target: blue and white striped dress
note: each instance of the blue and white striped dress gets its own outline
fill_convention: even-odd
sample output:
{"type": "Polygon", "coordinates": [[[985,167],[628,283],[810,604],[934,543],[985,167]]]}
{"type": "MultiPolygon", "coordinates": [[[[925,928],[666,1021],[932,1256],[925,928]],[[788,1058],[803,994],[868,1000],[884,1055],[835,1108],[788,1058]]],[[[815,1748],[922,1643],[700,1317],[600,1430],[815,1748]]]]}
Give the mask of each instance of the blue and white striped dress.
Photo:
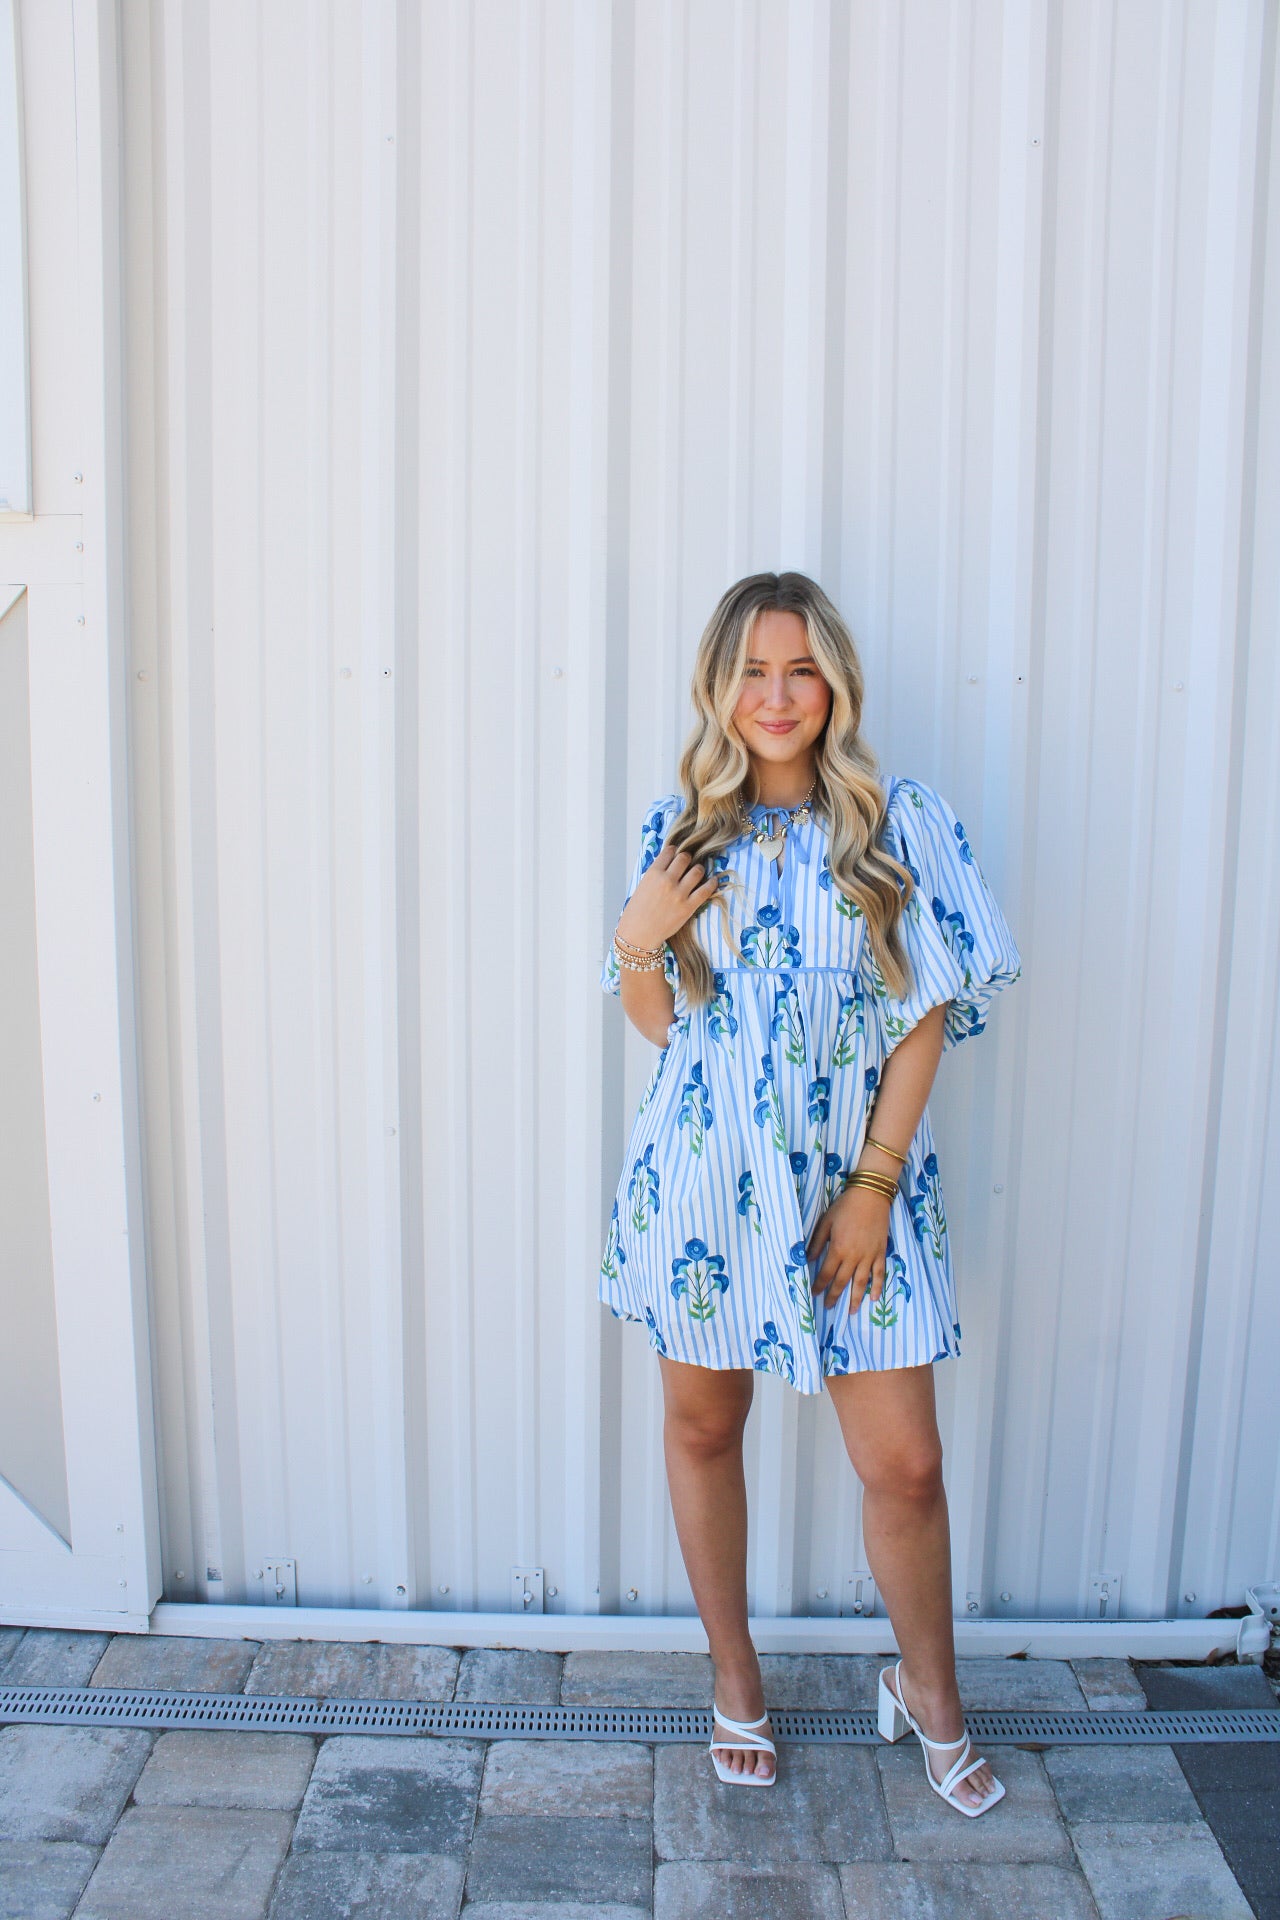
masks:
{"type": "MultiPolygon", "coordinates": [[[[939,1167],[926,1107],[891,1205],[884,1292],[850,1316],[847,1286],[831,1308],[810,1288],[821,1260],[806,1257],[807,1238],[861,1153],[870,1100],[891,1050],[932,1006],[949,1001],[943,1049],[981,1032],[993,996],[1021,974],[1021,956],[954,811],[938,793],[920,780],[894,779],[881,843],[911,870],[916,888],[899,922],[915,980],[906,999],[889,995],[858,908],[831,883],[825,829],[815,818],[788,828],[782,874],[746,833],[707,865],[737,870],[745,892],[727,896],[747,964],[732,954],[714,905],[698,915],[697,929],[714,969],[716,998],[691,1010],[669,950],[665,974],[674,990],[674,1018],[633,1122],[600,1267],[598,1296],[618,1318],[642,1323],[658,1353],[711,1368],[750,1368],[779,1375],[802,1393],[820,1392],[824,1375],[915,1365],[959,1353],[960,1330],[939,1167]]],[[[682,796],[670,793],[647,810],[624,906],[683,808],[682,796]]],[[[600,985],[619,995],[620,969],[610,944],[600,985]]]]}

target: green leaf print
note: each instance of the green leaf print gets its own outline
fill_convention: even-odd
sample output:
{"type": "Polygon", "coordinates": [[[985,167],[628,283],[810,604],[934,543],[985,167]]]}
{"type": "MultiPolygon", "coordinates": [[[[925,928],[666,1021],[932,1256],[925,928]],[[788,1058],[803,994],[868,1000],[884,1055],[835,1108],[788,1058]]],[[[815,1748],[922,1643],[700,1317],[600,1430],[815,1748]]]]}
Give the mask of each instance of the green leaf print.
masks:
{"type": "Polygon", "coordinates": [[[804,1242],[798,1242],[791,1247],[788,1263],[785,1270],[788,1287],[797,1308],[798,1324],[802,1331],[811,1332],[816,1331],[816,1322],[814,1312],[814,1299],[809,1279],[806,1246],[804,1242]]]}
{"type": "Polygon", "coordinates": [[[660,1211],[660,1180],[658,1172],[651,1162],[655,1148],[652,1142],[645,1150],[642,1158],[635,1161],[628,1189],[628,1201],[631,1223],[638,1233],[646,1231],[653,1215],[660,1211]]]}
{"type": "Polygon", "coordinates": [[[865,996],[860,984],[855,984],[852,993],[843,995],[840,1002],[840,1015],[835,1036],[832,1057],[832,1068],[844,1068],[856,1063],[860,1056],[859,1042],[865,1031],[865,996]]]}
{"type": "Polygon", "coordinates": [[[621,1269],[626,1257],[620,1243],[618,1208],[616,1199],[613,1204],[607,1238],[600,1269],[601,1274],[607,1281],[616,1282],[621,1278],[621,1269]]]}
{"type": "Polygon", "coordinates": [[[775,996],[775,1006],[771,1021],[771,1033],[782,1038],[785,1058],[792,1064],[804,1064],[806,1059],[806,1044],[798,997],[793,976],[784,972],[775,996]]]}
{"type": "Polygon", "coordinates": [[[754,1195],[754,1176],[749,1169],[742,1172],[738,1180],[738,1190],[737,1209],[738,1213],[749,1219],[758,1235],[762,1233],[759,1204],[754,1195]]]}
{"type": "Polygon", "coordinates": [[[886,1279],[880,1300],[869,1304],[869,1317],[871,1326],[884,1331],[897,1324],[901,1305],[909,1301],[912,1289],[905,1278],[906,1266],[901,1256],[894,1251],[890,1235],[886,1255],[886,1279]]]}
{"type": "Polygon", "coordinates": [[[684,1084],[677,1125],[689,1128],[688,1143],[693,1154],[700,1155],[704,1147],[706,1131],[712,1124],[714,1116],[709,1097],[709,1091],[702,1072],[702,1062],[700,1058],[693,1066],[690,1079],[684,1084]]]}
{"type": "Polygon", "coordinates": [[[936,1152],[930,1152],[923,1161],[923,1170],[916,1175],[915,1189],[908,1198],[914,1232],[921,1244],[928,1247],[940,1262],[944,1257],[947,1228],[936,1152]]]}

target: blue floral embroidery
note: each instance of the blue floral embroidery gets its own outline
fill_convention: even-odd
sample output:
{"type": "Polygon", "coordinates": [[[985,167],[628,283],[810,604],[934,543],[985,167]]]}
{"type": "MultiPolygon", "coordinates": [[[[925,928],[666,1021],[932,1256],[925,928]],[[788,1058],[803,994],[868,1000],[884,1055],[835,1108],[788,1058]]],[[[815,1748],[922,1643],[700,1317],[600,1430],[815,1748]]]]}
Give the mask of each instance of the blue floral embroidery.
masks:
{"type": "Polygon", "coordinates": [[[865,996],[861,985],[855,981],[851,992],[842,996],[838,1023],[833,1043],[832,1064],[834,1068],[843,1068],[856,1063],[861,1056],[865,1026],[864,1019],[865,996]]]}
{"type": "Polygon", "coordinates": [[[792,1064],[803,1064],[806,1059],[806,1044],[802,1017],[794,979],[790,973],[782,973],[775,995],[775,1003],[770,1025],[771,1034],[783,1038],[785,1058],[792,1064]]]}
{"type": "Polygon", "coordinates": [[[714,997],[709,1004],[707,1012],[708,1029],[713,1039],[727,1042],[727,1050],[731,1058],[734,1054],[733,1037],[739,1031],[739,1022],[733,1011],[733,994],[727,987],[725,973],[716,969],[713,974],[714,997]]]}
{"type": "Polygon", "coordinates": [[[835,885],[827,854],[823,852],[817,882],[818,886],[831,896],[835,910],[842,917],[852,919],[861,916],[863,910],[859,904],[852,900],[835,885]]]}
{"type": "Polygon", "coordinates": [[[772,1056],[764,1053],[761,1057],[762,1074],[754,1082],[755,1105],[753,1111],[754,1123],[763,1128],[767,1125],[771,1127],[774,1145],[781,1151],[787,1151],[785,1124],[775,1079],[772,1056]]]}
{"type": "Polygon", "coordinates": [[[823,1375],[841,1375],[849,1372],[849,1353],[847,1348],[836,1343],[834,1337],[834,1327],[829,1325],[820,1345],[820,1358],[823,1375]]]}
{"type": "Polygon", "coordinates": [[[667,1344],[650,1307],[646,1305],[644,1313],[644,1320],[649,1332],[650,1345],[658,1352],[664,1356],[668,1356],[667,1344]]]}
{"type": "Polygon", "coordinates": [[[789,1289],[796,1305],[798,1324],[802,1332],[813,1332],[816,1328],[812,1291],[809,1278],[807,1249],[804,1242],[796,1242],[790,1249],[785,1272],[789,1289]]]}
{"type": "Polygon", "coordinates": [[[735,1208],[739,1214],[751,1220],[756,1232],[761,1234],[760,1208],[754,1192],[754,1177],[749,1168],[741,1173],[738,1180],[738,1195],[735,1208]]]}
{"type": "Polygon", "coordinates": [[[684,1084],[677,1125],[689,1127],[688,1144],[693,1154],[701,1154],[707,1131],[713,1123],[714,1117],[707,1085],[702,1072],[702,1062],[699,1058],[693,1066],[689,1080],[684,1084]]]}
{"type": "Polygon", "coordinates": [[[648,1228],[652,1216],[660,1211],[660,1175],[653,1163],[654,1143],[650,1143],[645,1149],[642,1157],[635,1161],[628,1189],[628,1201],[631,1223],[638,1233],[648,1228]]]}
{"type": "Polygon", "coordinates": [[[620,1240],[619,1210],[616,1198],[613,1204],[605,1248],[603,1253],[600,1271],[605,1279],[615,1282],[620,1279],[622,1267],[627,1259],[620,1240]]]}
{"type": "Polygon", "coordinates": [[[777,904],[769,903],[758,907],[755,921],[743,931],[741,942],[743,961],[750,966],[775,967],[799,967],[802,963],[798,928],[793,925],[781,926],[781,909],[777,904]]]}
{"type": "Polygon", "coordinates": [[[906,1263],[894,1248],[893,1237],[891,1232],[887,1240],[885,1260],[886,1274],[885,1282],[879,1301],[871,1301],[869,1293],[864,1296],[864,1304],[868,1304],[870,1323],[879,1330],[885,1330],[897,1323],[901,1306],[910,1301],[912,1290],[906,1278],[906,1263]]]}
{"type": "Polygon", "coordinates": [[[913,1190],[908,1198],[914,1232],[921,1245],[929,1248],[939,1261],[943,1258],[947,1228],[936,1152],[931,1152],[923,1159],[922,1170],[917,1173],[913,1190]]]}
{"type": "Polygon", "coordinates": [[[672,1260],[671,1294],[677,1299],[684,1297],[688,1314],[695,1322],[706,1322],[716,1312],[716,1295],[727,1290],[729,1283],[723,1256],[710,1252],[705,1241],[696,1236],[685,1240],[685,1254],[672,1260]]]}
{"type": "Polygon", "coordinates": [[[754,1341],[754,1370],[777,1373],[791,1384],[795,1382],[794,1351],[790,1345],[781,1339],[777,1325],[771,1318],[763,1324],[763,1337],[754,1341]]]}

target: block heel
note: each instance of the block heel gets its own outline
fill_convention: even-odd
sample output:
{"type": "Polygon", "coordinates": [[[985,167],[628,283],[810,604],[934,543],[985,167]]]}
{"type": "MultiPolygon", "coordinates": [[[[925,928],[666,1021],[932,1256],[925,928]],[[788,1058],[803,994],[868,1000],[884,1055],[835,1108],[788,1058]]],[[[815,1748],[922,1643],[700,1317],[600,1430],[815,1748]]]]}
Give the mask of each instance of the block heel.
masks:
{"type": "Polygon", "coordinates": [[[895,1742],[904,1736],[909,1729],[908,1716],[887,1685],[885,1671],[879,1675],[878,1702],[878,1731],[887,1742],[895,1742]]]}

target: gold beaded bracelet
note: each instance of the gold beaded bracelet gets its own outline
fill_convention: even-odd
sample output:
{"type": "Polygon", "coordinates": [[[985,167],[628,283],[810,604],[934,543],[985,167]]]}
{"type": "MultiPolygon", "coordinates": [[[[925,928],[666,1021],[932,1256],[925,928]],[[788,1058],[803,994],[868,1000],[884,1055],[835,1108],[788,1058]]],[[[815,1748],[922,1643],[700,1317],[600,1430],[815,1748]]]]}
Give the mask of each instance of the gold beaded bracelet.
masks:
{"type": "Polygon", "coordinates": [[[613,947],[619,966],[636,971],[652,971],[665,970],[666,944],[658,948],[645,948],[634,946],[624,940],[614,932],[613,947]]]}

